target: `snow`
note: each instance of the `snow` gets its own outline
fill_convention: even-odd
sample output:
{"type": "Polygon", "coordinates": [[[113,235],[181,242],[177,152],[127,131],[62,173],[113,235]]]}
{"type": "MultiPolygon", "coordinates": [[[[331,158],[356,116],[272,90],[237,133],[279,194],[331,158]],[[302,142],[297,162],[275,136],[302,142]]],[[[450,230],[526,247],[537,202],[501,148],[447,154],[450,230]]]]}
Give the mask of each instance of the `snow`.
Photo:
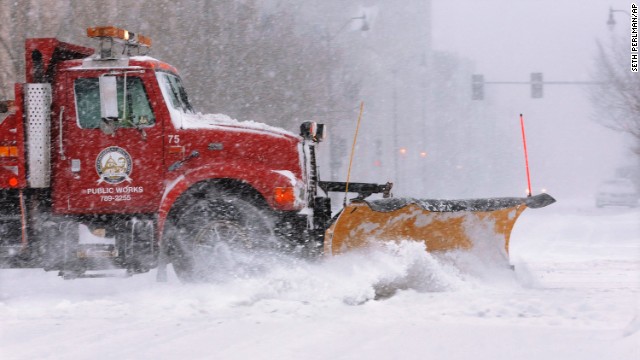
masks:
{"type": "Polygon", "coordinates": [[[424,252],[421,245],[414,243],[385,244],[374,250],[363,250],[316,261],[305,261],[279,256],[263,256],[251,272],[238,272],[238,276],[217,284],[180,284],[171,271],[168,283],[156,283],[154,272],[127,278],[80,279],[67,281],[38,269],[0,269],[0,352],[3,359],[328,359],[640,359],[640,210],[621,208],[596,209],[591,203],[557,203],[541,210],[526,210],[517,223],[511,239],[511,259],[515,272],[503,265],[483,261],[482,254],[472,252],[435,256],[424,252]]]}
{"type": "Polygon", "coordinates": [[[160,204],[164,204],[164,202],[167,196],[173,189],[177,184],[184,180],[185,177],[182,173],[181,175],[177,177],[173,180],[168,183],[166,183],[165,189],[162,196],[160,203],[160,204]]]}
{"type": "Polygon", "coordinates": [[[272,134],[278,135],[297,136],[294,134],[281,128],[280,128],[249,120],[240,121],[232,118],[224,114],[206,114],[198,113],[194,114],[182,112],[181,113],[182,120],[180,128],[185,129],[218,129],[223,125],[227,131],[235,129],[242,131],[268,132],[272,134]]]}
{"type": "Polygon", "coordinates": [[[116,245],[116,241],[115,237],[108,238],[104,236],[98,236],[92,233],[90,229],[84,224],[79,224],[79,244],[105,244],[116,245]]]}
{"type": "Polygon", "coordinates": [[[283,176],[289,180],[291,185],[295,187],[298,182],[298,181],[295,176],[291,171],[287,170],[270,170],[273,172],[283,176]]]}
{"type": "Polygon", "coordinates": [[[133,60],[141,62],[160,62],[160,60],[148,55],[138,55],[134,56],[131,56],[130,59],[133,60]]]}

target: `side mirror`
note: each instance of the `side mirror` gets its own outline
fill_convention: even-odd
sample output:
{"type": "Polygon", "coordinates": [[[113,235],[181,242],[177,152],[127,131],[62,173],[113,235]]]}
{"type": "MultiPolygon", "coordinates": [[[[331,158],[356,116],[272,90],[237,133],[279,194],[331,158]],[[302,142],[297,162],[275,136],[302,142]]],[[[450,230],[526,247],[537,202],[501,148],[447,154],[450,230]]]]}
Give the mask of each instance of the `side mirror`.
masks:
{"type": "Polygon", "coordinates": [[[302,123],[300,129],[300,135],[306,140],[310,140],[314,142],[318,143],[324,139],[325,133],[325,128],[324,124],[318,124],[312,121],[307,121],[302,123]]]}
{"type": "Polygon", "coordinates": [[[100,106],[101,112],[101,117],[104,121],[106,119],[113,120],[118,120],[118,108],[117,85],[116,76],[100,76],[99,79],[100,106]]]}
{"type": "Polygon", "coordinates": [[[106,135],[114,135],[116,130],[116,120],[107,118],[102,118],[100,122],[100,128],[102,132],[106,135]]]}
{"type": "Polygon", "coordinates": [[[325,124],[317,124],[316,135],[315,137],[317,142],[319,142],[323,141],[326,137],[326,129],[325,124]]]}

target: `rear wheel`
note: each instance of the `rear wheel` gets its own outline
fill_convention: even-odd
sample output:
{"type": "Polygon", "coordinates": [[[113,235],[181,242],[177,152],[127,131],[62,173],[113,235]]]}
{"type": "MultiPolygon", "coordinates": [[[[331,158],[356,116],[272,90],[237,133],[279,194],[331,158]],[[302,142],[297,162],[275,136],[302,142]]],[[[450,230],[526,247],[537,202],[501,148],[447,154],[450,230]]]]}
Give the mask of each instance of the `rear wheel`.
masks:
{"type": "Polygon", "coordinates": [[[62,239],[62,247],[57,250],[60,252],[60,258],[62,261],[59,275],[66,279],[74,279],[82,275],[86,271],[84,264],[83,265],[78,257],[79,233],[79,223],[75,221],[65,221],[60,224],[60,231],[62,239]]]}
{"type": "Polygon", "coordinates": [[[263,211],[248,201],[236,196],[225,195],[210,199],[192,197],[185,207],[173,218],[173,243],[171,258],[176,274],[184,282],[195,282],[222,280],[226,278],[246,276],[259,271],[260,257],[277,250],[277,242],[273,233],[273,222],[267,211],[263,211]]]}

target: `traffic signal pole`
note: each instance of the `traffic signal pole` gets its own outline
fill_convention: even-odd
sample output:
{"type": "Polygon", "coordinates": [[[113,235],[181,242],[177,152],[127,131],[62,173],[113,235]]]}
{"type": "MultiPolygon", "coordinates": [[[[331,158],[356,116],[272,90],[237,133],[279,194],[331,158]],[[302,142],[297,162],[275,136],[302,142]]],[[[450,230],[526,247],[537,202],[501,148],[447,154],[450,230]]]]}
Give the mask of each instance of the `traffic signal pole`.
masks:
{"type": "Polygon", "coordinates": [[[531,80],[529,81],[484,81],[484,76],[481,74],[472,74],[472,100],[484,100],[484,85],[531,85],[531,98],[536,99],[543,97],[543,89],[544,85],[600,85],[604,84],[603,82],[583,81],[543,81],[543,73],[538,72],[530,74],[531,80]]]}

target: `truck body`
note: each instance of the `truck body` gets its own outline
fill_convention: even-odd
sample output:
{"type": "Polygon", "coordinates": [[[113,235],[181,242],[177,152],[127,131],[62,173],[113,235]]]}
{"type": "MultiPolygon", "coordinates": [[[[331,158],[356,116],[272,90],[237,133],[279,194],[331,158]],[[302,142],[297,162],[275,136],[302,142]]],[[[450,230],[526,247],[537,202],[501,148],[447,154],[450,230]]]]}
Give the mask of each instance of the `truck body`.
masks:
{"type": "Polygon", "coordinates": [[[157,267],[159,280],[165,279],[167,264],[172,263],[178,277],[185,281],[210,280],[222,271],[221,259],[233,259],[236,254],[252,254],[238,259],[244,261],[263,252],[283,251],[302,255],[335,254],[378,241],[414,240],[424,242],[428,251],[471,249],[491,233],[506,255],[512,226],[525,207],[543,207],[555,201],[545,193],[529,198],[505,198],[462,200],[427,200],[390,198],[392,184],[352,183],[319,181],[314,148],[323,138],[324,126],[311,122],[302,123],[299,134],[256,122],[240,122],[223,115],[203,115],[194,111],[176,68],[146,55],[151,43],[150,39],[115,27],[88,28],[87,35],[99,41],[98,51],[48,38],[25,41],[26,83],[15,85],[15,100],[0,101],[0,264],[12,267],[37,267],[57,271],[65,278],[102,276],[93,272],[108,269],[126,269],[127,274],[145,272],[157,267]],[[358,193],[333,219],[329,192],[358,193]],[[365,201],[366,196],[381,193],[384,199],[365,201]]]}

